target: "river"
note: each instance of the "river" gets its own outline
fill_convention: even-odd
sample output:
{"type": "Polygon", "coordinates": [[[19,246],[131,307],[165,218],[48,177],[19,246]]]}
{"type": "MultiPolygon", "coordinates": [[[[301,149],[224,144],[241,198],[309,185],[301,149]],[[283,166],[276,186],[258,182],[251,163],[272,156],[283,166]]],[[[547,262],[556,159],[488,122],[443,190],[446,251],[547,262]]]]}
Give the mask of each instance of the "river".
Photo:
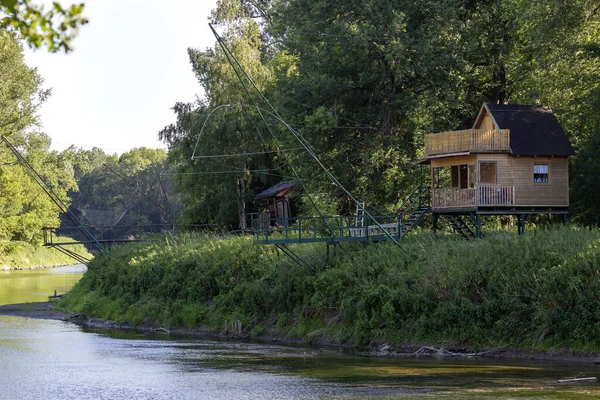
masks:
{"type": "MultiPolygon", "coordinates": [[[[434,398],[438,399],[491,398],[575,399],[600,397],[600,383],[559,385],[556,379],[575,376],[600,376],[600,367],[590,363],[568,364],[529,361],[405,359],[368,357],[337,349],[284,345],[276,343],[258,343],[177,337],[160,334],[151,336],[132,332],[110,331],[90,331],[68,322],[0,316],[0,399],[311,399],[375,399],[434,398]]],[[[11,301],[6,293],[14,293],[15,302],[22,302],[29,290],[31,296],[28,301],[44,301],[50,292],[66,290],[79,279],[83,270],[72,267],[37,271],[11,271],[0,274],[0,301],[11,301]]]]}

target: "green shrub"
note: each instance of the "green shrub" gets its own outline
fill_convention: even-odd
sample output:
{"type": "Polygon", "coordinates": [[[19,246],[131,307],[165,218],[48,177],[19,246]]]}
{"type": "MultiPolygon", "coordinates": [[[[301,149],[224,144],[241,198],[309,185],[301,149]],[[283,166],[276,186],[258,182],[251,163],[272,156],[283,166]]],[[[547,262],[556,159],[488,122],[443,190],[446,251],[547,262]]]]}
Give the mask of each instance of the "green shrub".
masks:
{"type": "Polygon", "coordinates": [[[221,330],[226,321],[241,320],[245,331],[257,335],[268,327],[314,341],[315,333],[359,345],[373,344],[385,341],[473,346],[506,344],[524,348],[569,347],[573,349],[597,349],[600,344],[600,233],[568,227],[530,231],[523,237],[507,232],[488,232],[483,240],[467,241],[425,233],[411,235],[401,242],[401,249],[389,243],[345,243],[330,264],[326,263],[324,245],[296,245],[293,249],[320,272],[314,273],[296,264],[270,247],[254,245],[249,237],[216,237],[188,234],[114,248],[110,257],[97,256],[81,281],[61,303],[62,307],[105,318],[126,320],[135,324],[150,320],[165,326],[207,326],[221,330]]]}

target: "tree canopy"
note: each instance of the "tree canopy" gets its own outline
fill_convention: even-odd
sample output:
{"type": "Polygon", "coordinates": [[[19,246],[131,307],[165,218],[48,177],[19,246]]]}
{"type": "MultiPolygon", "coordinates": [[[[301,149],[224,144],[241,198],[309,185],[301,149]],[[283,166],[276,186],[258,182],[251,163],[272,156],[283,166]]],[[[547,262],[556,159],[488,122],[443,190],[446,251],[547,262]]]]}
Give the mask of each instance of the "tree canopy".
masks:
{"type": "MultiPolygon", "coordinates": [[[[224,31],[224,40],[286,121],[311,143],[324,165],[354,194],[376,208],[390,213],[417,182],[418,174],[414,162],[422,152],[424,134],[470,127],[482,103],[504,103],[541,104],[551,107],[582,157],[574,158],[573,164],[577,171],[592,171],[587,157],[594,157],[596,137],[600,128],[600,6],[590,0],[529,2],[521,0],[451,0],[371,0],[367,1],[283,0],[219,0],[211,21],[224,31]]],[[[219,47],[212,50],[189,50],[191,64],[206,95],[199,104],[178,104],[175,109],[179,122],[160,133],[173,154],[191,154],[203,122],[211,110],[226,103],[250,103],[219,47]]],[[[325,179],[322,172],[306,154],[300,152],[293,161],[303,179],[337,212],[350,212],[352,206],[345,194],[325,179]]],[[[204,178],[190,175],[181,187],[199,207],[220,191],[223,180],[214,184],[204,178]]],[[[583,172],[585,179],[572,179],[572,199],[594,209],[589,200],[597,195],[597,174],[583,172]]],[[[220,141],[235,137],[239,130],[228,116],[205,126],[204,136],[217,135],[220,141]]],[[[287,145],[293,145],[293,138],[280,129],[278,140],[287,145]]],[[[282,180],[290,178],[290,165],[281,168],[282,180]]],[[[257,190],[265,187],[255,178],[250,185],[257,190]]],[[[581,222],[589,221],[584,214],[578,213],[581,222]]],[[[186,168],[199,168],[188,162],[186,168]]],[[[212,209],[205,214],[219,215],[212,209]]]]}
{"type": "Polygon", "coordinates": [[[21,37],[25,38],[32,47],[39,48],[45,45],[50,52],[64,51],[68,53],[71,49],[71,41],[77,34],[79,27],[89,22],[83,15],[84,3],[74,4],[64,8],[59,2],[53,2],[49,9],[45,9],[43,5],[37,5],[27,0],[0,0],[0,34],[4,29],[19,33],[21,37]]]}
{"type": "MultiPolygon", "coordinates": [[[[0,35],[0,135],[7,137],[11,143],[38,172],[64,202],[68,203],[67,191],[75,188],[76,184],[72,172],[66,165],[62,157],[56,152],[50,151],[50,138],[37,129],[38,122],[36,114],[39,106],[50,93],[42,88],[42,80],[35,69],[29,68],[24,62],[21,44],[9,35],[0,35]]],[[[9,150],[3,146],[0,150],[1,165],[0,170],[0,240],[19,240],[39,244],[42,236],[41,228],[45,226],[56,226],[59,221],[59,210],[51,200],[31,178],[9,150]]]]}
{"type": "MultiPolygon", "coordinates": [[[[69,162],[79,185],[69,193],[72,200],[71,208],[75,214],[80,216],[80,220],[105,239],[117,238],[121,239],[142,233],[159,231],[167,225],[173,225],[180,207],[178,195],[174,191],[173,181],[167,161],[167,152],[161,149],[136,148],[119,156],[107,154],[101,150],[96,148],[90,150],[78,149],[72,146],[60,155],[69,162]]],[[[74,230],[68,230],[69,224],[64,221],[63,228],[67,234],[74,235],[74,230]]]]}

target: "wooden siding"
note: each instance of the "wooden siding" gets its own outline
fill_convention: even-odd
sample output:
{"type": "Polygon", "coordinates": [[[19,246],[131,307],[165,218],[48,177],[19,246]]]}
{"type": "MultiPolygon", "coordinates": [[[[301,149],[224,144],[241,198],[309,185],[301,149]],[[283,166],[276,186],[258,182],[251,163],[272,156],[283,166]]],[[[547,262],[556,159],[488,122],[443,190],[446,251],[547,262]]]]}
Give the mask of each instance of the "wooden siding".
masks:
{"type": "Polygon", "coordinates": [[[446,157],[434,159],[431,160],[431,165],[433,168],[453,166],[454,165],[464,165],[475,164],[477,161],[477,155],[470,155],[466,156],[446,157]]]}
{"type": "Polygon", "coordinates": [[[514,182],[516,194],[516,206],[569,206],[569,193],[568,164],[567,157],[513,157],[514,169],[514,182]],[[544,164],[548,165],[549,173],[549,181],[542,183],[535,183],[533,180],[533,164],[544,164]]]}
{"type": "Polygon", "coordinates": [[[455,208],[477,206],[551,207],[565,207],[569,205],[568,173],[568,163],[566,157],[516,157],[509,154],[478,154],[469,156],[445,157],[431,160],[431,168],[445,167],[456,165],[477,165],[476,192],[471,189],[445,188],[433,188],[433,208],[455,208]],[[496,162],[496,184],[479,183],[479,162],[496,162]],[[549,182],[537,183],[533,181],[533,168],[534,164],[548,165],[549,182]]]}
{"type": "Polygon", "coordinates": [[[477,153],[484,152],[491,152],[495,153],[504,152],[510,152],[510,135],[508,130],[498,130],[470,129],[468,130],[445,132],[425,135],[425,156],[465,152],[469,151],[477,153]]]}
{"type": "Polygon", "coordinates": [[[477,129],[490,130],[497,129],[490,115],[489,115],[484,110],[485,115],[482,118],[481,122],[478,126],[474,127],[477,129]]]}
{"type": "Polygon", "coordinates": [[[484,162],[496,162],[496,184],[503,185],[514,185],[514,165],[513,163],[514,157],[508,154],[477,154],[477,183],[479,184],[480,180],[479,171],[479,163],[484,162]]]}

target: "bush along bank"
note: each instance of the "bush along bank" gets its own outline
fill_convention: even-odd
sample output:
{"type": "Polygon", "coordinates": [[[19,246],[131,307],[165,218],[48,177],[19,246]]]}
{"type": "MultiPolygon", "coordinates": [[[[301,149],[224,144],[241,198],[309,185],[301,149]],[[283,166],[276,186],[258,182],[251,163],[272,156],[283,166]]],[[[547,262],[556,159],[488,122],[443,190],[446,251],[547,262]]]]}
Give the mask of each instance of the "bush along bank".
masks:
{"type": "Polygon", "coordinates": [[[530,231],[523,236],[506,233],[489,233],[485,239],[468,241],[425,234],[412,235],[403,241],[400,248],[388,243],[363,243],[343,244],[330,264],[326,266],[324,245],[304,245],[293,248],[318,270],[316,274],[296,264],[270,247],[253,245],[250,237],[221,238],[192,235],[166,237],[151,243],[137,243],[112,249],[112,257],[96,256],[82,280],[59,304],[60,308],[96,317],[135,325],[152,320],[166,328],[205,326],[222,331],[228,321],[240,321],[244,334],[259,336],[265,333],[296,337],[306,341],[326,341],[356,345],[397,344],[426,344],[459,347],[467,349],[504,346],[530,350],[568,349],[575,351],[599,351],[600,344],[600,232],[561,226],[557,229],[530,231]]]}

